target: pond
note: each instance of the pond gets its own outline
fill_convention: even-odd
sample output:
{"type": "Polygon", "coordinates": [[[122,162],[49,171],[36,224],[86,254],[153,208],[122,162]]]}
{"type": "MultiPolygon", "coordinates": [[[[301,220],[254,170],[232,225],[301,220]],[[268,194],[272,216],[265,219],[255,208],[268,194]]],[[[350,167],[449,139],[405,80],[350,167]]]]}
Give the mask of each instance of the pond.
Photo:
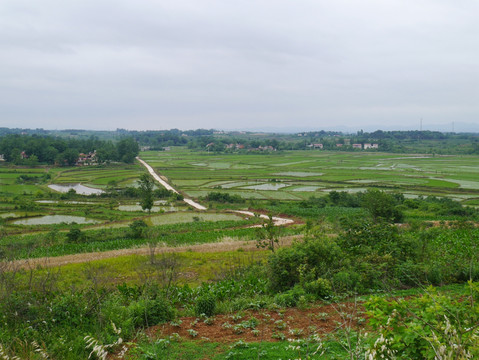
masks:
{"type": "Polygon", "coordinates": [[[257,190],[270,190],[274,191],[282,188],[285,187],[290,186],[286,184],[276,183],[267,183],[265,184],[256,185],[250,186],[242,187],[242,189],[257,190]]]}
{"type": "Polygon", "coordinates": [[[83,217],[78,216],[58,215],[46,215],[48,216],[35,217],[13,221],[12,223],[18,225],[47,225],[65,223],[72,223],[74,222],[78,224],[93,224],[100,223],[100,221],[83,217]]]}
{"type": "Polygon", "coordinates": [[[103,190],[99,189],[97,189],[85,186],[81,184],[74,184],[64,185],[52,184],[47,186],[49,187],[49,188],[55,191],[66,193],[72,189],[74,189],[75,190],[77,194],[84,195],[94,195],[92,194],[98,195],[104,192],[103,190]]]}

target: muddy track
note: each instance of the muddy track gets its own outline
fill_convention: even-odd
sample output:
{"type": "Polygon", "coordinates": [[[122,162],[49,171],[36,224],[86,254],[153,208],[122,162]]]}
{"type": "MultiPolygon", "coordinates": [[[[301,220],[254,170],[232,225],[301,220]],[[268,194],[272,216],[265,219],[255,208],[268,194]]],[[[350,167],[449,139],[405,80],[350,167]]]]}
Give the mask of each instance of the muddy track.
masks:
{"type": "MultiPolygon", "coordinates": [[[[84,253],[60,256],[56,257],[47,257],[12,261],[9,265],[13,268],[32,269],[39,267],[57,267],[70,264],[80,263],[131,255],[147,255],[151,254],[152,248],[148,247],[123,249],[100,252],[84,253]]],[[[240,249],[247,251],[252,251],[263,250],[257,248],[255,240],[244,241],[234,241],[230,240],[220,242],[179,246],[175,247],[161,246],[154,248],[155,254],[168,253],[177,253],[189,251],[202,253],[221,252],[234,251],[240,249]]],[[[291,236],[283,237],[279,239],[279,246],[285,246],[290,245],[293,241],[302,239],[302,235],[293,235],[291,236]]]]}

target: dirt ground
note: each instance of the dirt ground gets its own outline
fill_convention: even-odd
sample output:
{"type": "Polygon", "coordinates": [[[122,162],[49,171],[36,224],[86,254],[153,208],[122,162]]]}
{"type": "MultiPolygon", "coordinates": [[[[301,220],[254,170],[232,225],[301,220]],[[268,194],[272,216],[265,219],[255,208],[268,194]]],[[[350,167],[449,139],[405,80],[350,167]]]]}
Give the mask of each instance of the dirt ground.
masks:
{"type": "Polygon", "coordinates": [[[242,340],[246,342],[254,342],[265,341],[272,342],[292,338],[305,338],[315,333],[319,335],[329,334],[346,327],[355,328],[360,327],[364,316],[361,306],[353,303],[343,303],[341,304],[324,304],[303,310],[296,308],[283,309],[278,311],[266,310],[254,310],[240,311],[232,315],[218,315],[205,322],[205,319],[193,317],[183,317],[173,323],[169,323],[152,327],[146,331],[147,335],[154,339],[170,335],[176,333],[185,339],[194,339],[225,343],[230,343],[242,340]]]}

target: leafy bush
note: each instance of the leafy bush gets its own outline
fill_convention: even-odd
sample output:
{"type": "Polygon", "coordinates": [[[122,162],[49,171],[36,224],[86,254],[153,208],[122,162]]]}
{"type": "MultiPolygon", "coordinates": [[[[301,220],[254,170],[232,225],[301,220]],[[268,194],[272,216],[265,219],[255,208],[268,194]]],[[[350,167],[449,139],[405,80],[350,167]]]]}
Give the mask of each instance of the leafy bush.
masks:
{"type": "Polygon", "coordinates": [[[334,240],[327,238],[314,238],[305,240],[303,243],[297,243],[288,248],[281,248],[269,257],[268,261],[270,285],[274,291],[283,291],[292,287],[296,284],[300,282],[302,276],[306,274],[313,274],[311,280],[321,277],[330,277],[343,266],[343,255],[341,250],[334,240]]]}
{"type": "Polygon", "coordinates": [[[361,277],[358,273],[351,269],[345,269],[333,275],[332,280],[332,286],[337,293],[345,292],[358,291],[360,290],[359,287],[361,277]]]}
{"type": "Polygon", "coordinates": [[[80,229],[76,227],[72,227],[68,233],[66,234],[68,243],[80,243],[84,241],[85,240],[85,236],[81,231],[80,229]]]}
{"type": "Polygon", "coordinates": [[[166,299],[159,298],[157,299],[141,299],[136,302],[132,302],[128,307],[129,314],[132,318],[135,327],[150,326],[169,321],[173,319],[175,315],[173,308],[169,304],[166,299]]]}
{"type": "Polygon", "coordinates": [[[195,312],[197,316],[199,316],[203,314],[209,317],[210,316],[214,315],[214,314],[216,307],[216,301],[215,297],[210,294],[205,294],[197,299],[196,303],[195,312]]]}
{"type": "Polygon", "coordinates": [[[240,196],[238,195],[231,195],[227,193],[215,192],[211,192],[207,194],[206,199],[208,201],[213,201],[223,203],[244,203],[245,200],[240,196]]]}
{"type": "Polygon", "coordinates": [[[149,226],[142,220],[135,220],[134,222],[129,225],[131,237],[138,239],[143,237],[146,229],[149,226]]]}
{"type": "Polygon", "coordinates": [[[365,304],[369,318],[369,323],[374,331],[380,334],[378,339],[373,339],[373,344],[369,350],[370,358],[384,358],[385,353],[390,355],[386,358],[409,359],[473,359],[479,357],[479,329],[477,325],[479,321],[479,312],[475,303],[479,290],[478,284],[470,282],[465,292],[469,293],[466,299],[462,297],[440,294],[431,286],[421,297],[414,297],[407,300],[387,300],[383,298],[374,297],[365,304]]]}
{"type": "Polygon", "coordinates": [[[400,198],[394,196],[390,194],[377,190],[369,190],[363,194],[361,201],[362,207],[368,209],[372,216],[375,220],[379,220],[395,222],[400,222],[404,218],[403,214],[396,205],[400,205],[400,198]]]}
{"type": "Polygon", "coordinates": [[[306,292],[305,291],[301,286],[298,285],[294,287],[294,288],[282,293],[276,295],[274,299],[275,303],[281,306],[286,307],[295,307],[298,303],[301,297],[305,297],[306,296],[306,292]]]}
{"type": "Polygon", "coordinates": [[[303,285],[304,290],[309,294],[316,296],[318,298],[326,298],[332,295],[332,288],[331,283],[328,279],[319,278],[318,279],[308,282],[303,285]]]}

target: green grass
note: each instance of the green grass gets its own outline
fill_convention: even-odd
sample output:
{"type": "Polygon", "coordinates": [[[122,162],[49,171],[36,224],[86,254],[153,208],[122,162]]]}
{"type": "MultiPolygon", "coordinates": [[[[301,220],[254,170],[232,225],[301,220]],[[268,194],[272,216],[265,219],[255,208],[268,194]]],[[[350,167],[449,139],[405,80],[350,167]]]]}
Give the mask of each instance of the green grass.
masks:
{"type": "Polygon", "coordinates": [[[298,349],[294,349],[289,342],[285,341],[275,342],[262,342],[250,343],[238,342],[231,344],[226,344],[214,343],[203,340],[195,341],[183,340],[177,341],[173,340],[167,341],[164,340],[153,343],[147,343],[141,344],[134,352],[134,359],[148,359],[152,358],[170,360],[194,360],[199,359],[226,360],[244,360],[259,359],[264,360],[295,359],[302,358],[301,355],[305,356],[309,355],[308,359],[323,359],[327,360],[348,358],[348,354],[341,347],[337,342],[331,341],[326,341],[325,346],[327,350],[322,356],[320,351],[318,354],[312,355],[318,345],[316,342],[309,345],[309,350],[306,345],[298,349]]]}
{"type": "Polygon", "coordinates": [[[219,214],[207,213],[187,212],[183,213],[177,213],[165,214],[151,217],[147,219],[147,223],[153,226],[169,224],[184,223],[194,222],[196,218],[198,221],[225,221],[230,220],[237,221],[242,220],[242,217],[232,214],[219,214]]]}
{"type": "MultiPolygon", "coordinates": [[[[199,252],[187,251],[179,253],[171,253],[161,254],[161,246],[155,249],[154,255],[156,263],[151,264],[151,255],[129,255],[80,263],[65,264],[60,267],[46,268],[47,263],[42,264],[33,270],[33,276],[41,278],[54,273],[59,289],[67,290],[73,287],[78,288],[90,288],[97,279],[104,281],[105,286],[114,287],[118,284],[125,283],[132,285],[137,284],[141,285],[149,277],[158,279],[158,275],[162,273],[161,262],[175,262],[175,270],[179,276],[176,280],[178,285],[188,284],[192,286],[198,286],[203,282],[209,282],[219,279],[237,269],[254,263],[265,262],[270,252],[266,250],[261,250],[252,252],[242,251],[214,252],[199,252]],[[93,272],[97,275],[95,279],[91,276],[93,272]]],[[[16,274],[18,283],[28,283],[28,278],[31,274],[27,271],[21,270],[16,274]]]]}

